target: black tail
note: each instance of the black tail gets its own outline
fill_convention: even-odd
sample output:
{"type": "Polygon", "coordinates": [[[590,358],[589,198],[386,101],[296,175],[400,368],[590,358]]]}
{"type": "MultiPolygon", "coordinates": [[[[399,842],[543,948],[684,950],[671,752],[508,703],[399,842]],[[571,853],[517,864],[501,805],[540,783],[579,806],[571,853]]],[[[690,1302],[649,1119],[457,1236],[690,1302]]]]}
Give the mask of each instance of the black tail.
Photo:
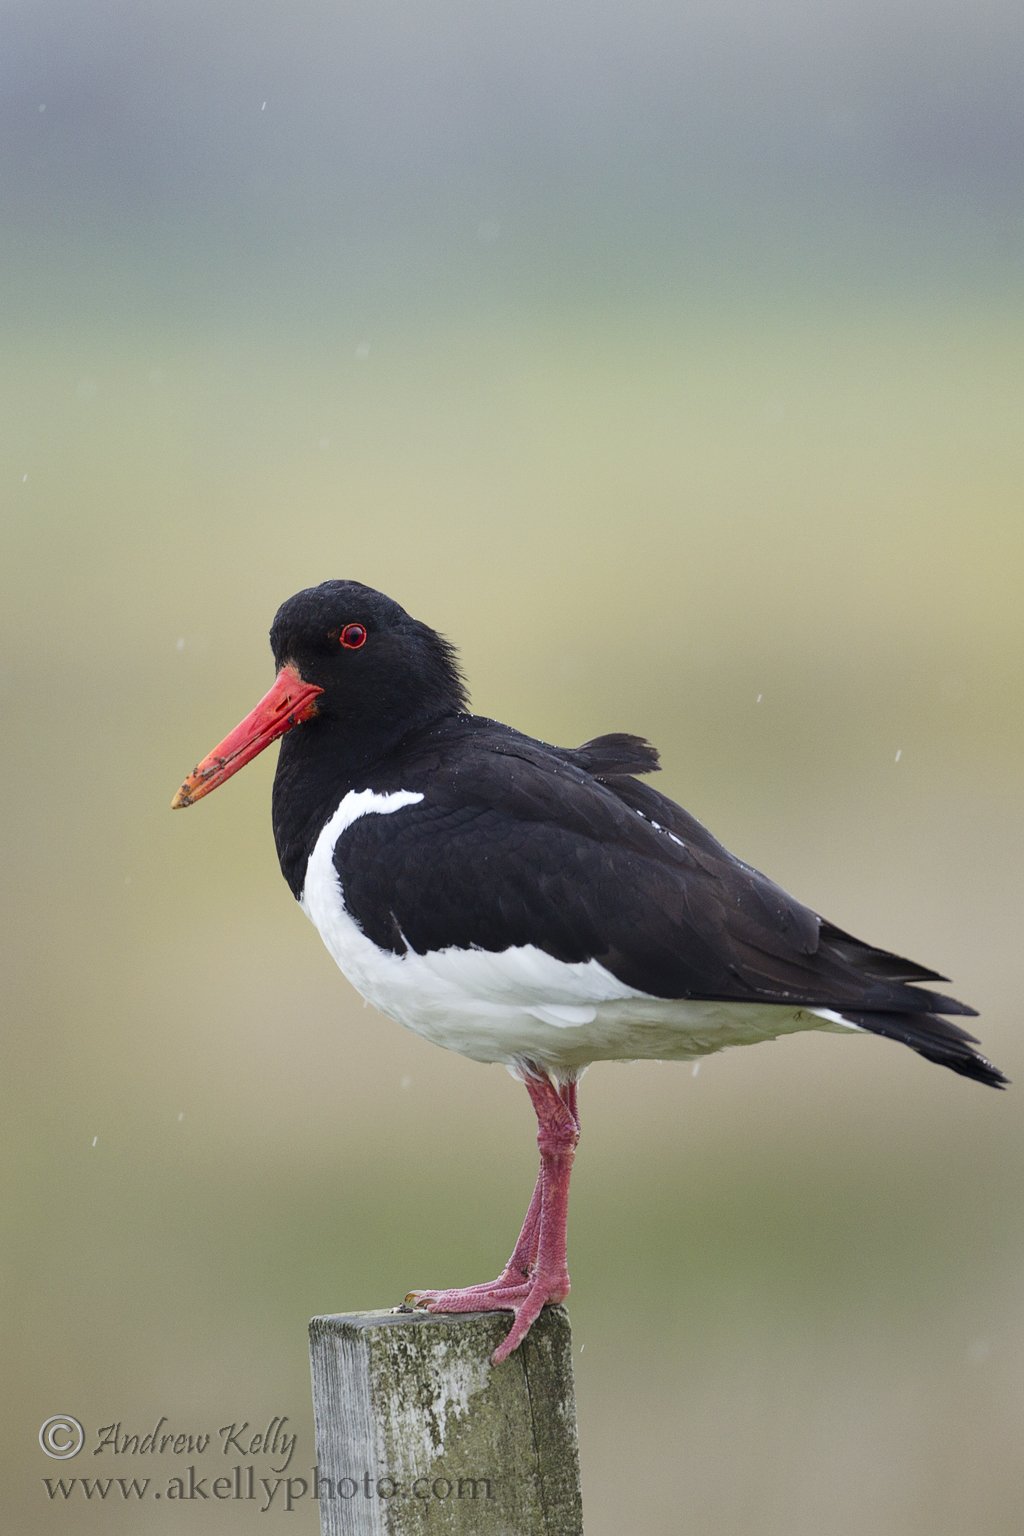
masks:
{"type": "Polygon", "coordinates": [[[904,1043],[923,1057],[967,1077],[996,1088],[1004,1088],[1009,1081],[994,1065],[972,1048],[978,1041],[963,1028],[936,1014],[929,1013],[854,1011],[843,1008],[843,1018],[869,1032],[904,1043]]]}

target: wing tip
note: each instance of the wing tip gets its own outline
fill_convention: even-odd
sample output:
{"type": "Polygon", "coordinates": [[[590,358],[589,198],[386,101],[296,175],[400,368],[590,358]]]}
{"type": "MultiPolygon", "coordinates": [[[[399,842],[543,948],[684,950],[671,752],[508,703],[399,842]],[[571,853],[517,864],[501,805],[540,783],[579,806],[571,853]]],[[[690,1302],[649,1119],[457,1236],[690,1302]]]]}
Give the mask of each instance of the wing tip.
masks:
{"type": "MultiPolygon", "coordinates": [[[[868,1032],[903,1043],[927,1060],[990,1087],[1004,1089],[1011,1081],[992,1062],[973,1048],[978,1042],[975,1037],[946,1018],[930,1013],[913,1013],[877,1012],[843,1009],[839,1016],[868,1032]]],[[[976,1016],[976,1011],[959,1004],[957,1012],[976,1016]]]]}

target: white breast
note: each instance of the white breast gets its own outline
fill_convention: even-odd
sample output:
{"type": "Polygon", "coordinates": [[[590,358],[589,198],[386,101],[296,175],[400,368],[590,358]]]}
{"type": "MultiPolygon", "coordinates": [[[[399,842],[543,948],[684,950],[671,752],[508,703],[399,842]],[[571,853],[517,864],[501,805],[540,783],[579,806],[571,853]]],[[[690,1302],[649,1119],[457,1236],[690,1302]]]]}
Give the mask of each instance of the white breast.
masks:
{"type": "Polygon", "coordinates": [[[317,928],[326,946],[340,968],[357,989],[372,1002],[388,1011],[377,995],[390,970],[388,962],[402,959],[382,951],[368,939],[346,909],[342,886],[333,858],[337,841],[359,817],[369,814],[390,814],[423,801],[422,793],[403,790],[381,795],[369,790],[348,792],[320,833],[308,862],[303,890],[299,898],[300,906],[317,928]]]}
{"type": "Polygon", "coordinates": [[[337,841],[360,816],[396,814],[423,801],[423,793],[403,790],[386,794],[366,790],[349,792],[321,832],[309,860],[300,905],[317,928],[331,956],[355,988],[379,1010],[437,1044],[477,1060],[513,1066],[526,1057],[556,1072],[574,1071],[597,1059],[692,1059],[731,1044],[750,1043],[798,1030],[842,1025],[837,1016],[770,1005],[744,1005],[661,999],[628,987],[594,960],[567,964],[532,946],[514,946],[500,952],[453,947],[420,955],[409,949],[404,955],[382,950],[367,937],[346,908],[343,887],[332,857],[337,841]]]}

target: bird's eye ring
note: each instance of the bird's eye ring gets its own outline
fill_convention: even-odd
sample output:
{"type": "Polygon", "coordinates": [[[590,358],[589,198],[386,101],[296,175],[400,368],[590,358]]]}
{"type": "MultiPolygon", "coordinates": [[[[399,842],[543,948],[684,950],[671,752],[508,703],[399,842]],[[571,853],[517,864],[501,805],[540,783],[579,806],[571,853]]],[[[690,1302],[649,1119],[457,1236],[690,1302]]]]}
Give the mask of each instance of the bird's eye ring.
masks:
{"type": "Polygon", "coordinates": [[[339,642],[344,648],[357,649],[365,644],[368,634],[366,627],[358,623],[349,623],[342,628],[339,635],[339,642]]]}

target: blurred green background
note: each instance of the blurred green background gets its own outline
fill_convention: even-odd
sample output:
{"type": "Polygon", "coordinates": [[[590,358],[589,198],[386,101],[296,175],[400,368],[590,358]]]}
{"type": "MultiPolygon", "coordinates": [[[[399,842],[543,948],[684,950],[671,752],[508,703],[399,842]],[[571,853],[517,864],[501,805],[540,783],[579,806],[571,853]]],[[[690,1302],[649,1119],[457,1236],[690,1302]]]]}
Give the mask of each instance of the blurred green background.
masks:
{"type": "MultiPolygon", "coordinates": [[[[1024,1078],[1019,1032],[1022,691],[1021,7],[812,3],[374,4],[7,0],[2,54],[4,647],[6,708],[4,1504],[12,1531],[317,1530],[311,1502],[287,1516],[240,1503],[48,1503],[44,1475],[174,1473],[174,1459],[46,1461],[35,1436],[56,1412],[143,1433],[163,1415],[179,1430],[286,1415],[301,1437],[293,1472],[313,1461],[304,1335],[310,1313],[393,1305],[410,1286],[468,1283],[495,1273],[511,1245],[535,1172],[527,1098],[504,1074],[443,1054],[360,1006],[280,881],[268,821],[273,752],[185,818],[167,810],[176,784],[270,684],[265,634],[278,602],[300,586],[343,575],[377,585],[460,643],[477,708],[561,743],[617,728],[647,734],[664,753],[660,782],[733,847],[843,926],[946,970],[979,1010],[985,1049],[1010,1077],[1024,1078]]],[[[1024,1354],[1020,1088],[998,1096],[881,1041],[821,1035],[682,1066],[600,1066],[587,1077],[569,1239],[587,1531],[727,1536],[1018,1536],[1024,1495],[1024,1354]]]]}

